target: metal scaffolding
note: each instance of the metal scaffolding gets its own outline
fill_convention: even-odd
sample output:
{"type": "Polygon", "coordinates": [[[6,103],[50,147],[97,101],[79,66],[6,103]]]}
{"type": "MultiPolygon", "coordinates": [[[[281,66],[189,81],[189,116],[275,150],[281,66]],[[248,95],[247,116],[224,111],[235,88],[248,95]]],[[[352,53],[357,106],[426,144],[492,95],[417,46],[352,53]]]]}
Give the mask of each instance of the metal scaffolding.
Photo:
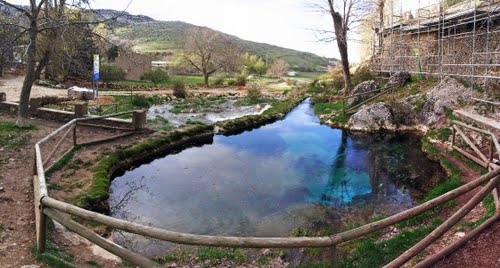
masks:
{"type": "Polygon", "coordinates": [[[497,89],[500,81],[500,0],[465,0],[453,5],[449,4],[458,1],[442,0],[437,0],[431,5],[421,5],[422,0],[418,0],[418,8],[410,11],[403,11],[403,1],[391,6],[384,13],[384,17],[373,20],[375,30],[372,41],[372,59],[371,70],[383,76],[390,75],[398,71],[406,71],[412,74],[441,77],[451,76],[460,78],[468,82],[470,86],[481,85],[486,89],[490,88],[497,89]],[[382,24],[383,20],[383,29],[380,29],[382,24]]]}

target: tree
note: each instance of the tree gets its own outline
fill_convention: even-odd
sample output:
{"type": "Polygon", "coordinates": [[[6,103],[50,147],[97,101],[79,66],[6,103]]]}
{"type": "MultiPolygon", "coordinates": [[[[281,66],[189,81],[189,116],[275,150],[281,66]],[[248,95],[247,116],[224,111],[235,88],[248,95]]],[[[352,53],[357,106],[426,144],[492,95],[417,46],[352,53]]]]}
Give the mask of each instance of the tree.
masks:
{"type": "MultiPolygon", "coordinates": [[[[17,24],[8,24],[18,27],[25,36],[27,45],[26,54],[26,74],[21,91],[19,107],[16,125],[20,127],[25,127],[29,125],[29,101],[32,87],[36,78],[49,62],[53,51],[47,46],[43,50],[38,44],[40,35],[45,35],[47,40],[51,40],[52,44],[56,44],[55,40],[62,35],[68,26],[74,26],[78,25],[83,27],[92,24],[98,24],[99,22],[90,21],[89,16],[83,18],[76,15],[76,19],[69,21],[66,9],[66,0],[55,0],[51,1],[45,0],[30,0],[27,8],[10,3],[10,1],[0,0],[0,6],[9,8],[22,15],[25,19],[17,24]]],[[[82,5],[88,4],[89,0],[74,0],[70,3],[72,12],[77,12],[82,9],[82,5]]],[[[1,28],[6,25],[0,23],[1,28]]],[[[112,17],[110,20],[117,19],[112,17]]]]}
{"type": "Polygon", "coordinates": [[[316,5],[323,11],[327,13],[331,17],[333,24],[333,31],[321,31],[328,36],[321,38],[321,41],[331,42],[332,41],[336,41],[341,58],[342,68],[344,80],[344,94],[347,95],[352,87],[351,76],[349,69],[348,44],[348,34],[354,30],[363,20],[370,10],[373,1],[367,0],[326,0],[327,7],[316,5]]]}
{"type": "Polygon", "coordinates": [[[268,75],[274,77],[280,77],[287,73],[289,69],[289,65],[286,61],[282,59],[278,59],[271,65],[268,71],[268,75]]]}
{"type": "Polygon", "coordinates": [[[239,47],[231,40],[223,36],[219,33],[208,28],[200,27],[196,27],[188,32],[185,40],[184,51],[182,58],[187,64],[203,75],[205,85],[209,86],[209,77],[219,71],[234,71],[240,66],[241,58],[241,53],[239,47]]]}
{"type": "Polygon", "coordinates": [[[5,63],[13,60],[14,54],[14,46],[21,44],[21,38],[22,34],[19,28],[15,26],[19,19],[19,17],[9,15],[9,11],[5,9],[0,6],[0,62],[0,77],[4,76],[3,75],[4,67],[5,63]]]}

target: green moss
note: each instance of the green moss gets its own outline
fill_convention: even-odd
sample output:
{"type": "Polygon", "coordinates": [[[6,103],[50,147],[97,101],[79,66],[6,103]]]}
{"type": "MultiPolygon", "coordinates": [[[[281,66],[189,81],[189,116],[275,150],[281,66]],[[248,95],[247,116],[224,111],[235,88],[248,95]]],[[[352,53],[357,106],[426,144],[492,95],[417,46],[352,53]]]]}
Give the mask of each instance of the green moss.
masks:
{"type": "Polygon", "coordinates": [[[53,165],[47,170],[46,170],[45,174],[47,177],[60,170],[71,161],[74,156],[75,153],[83,147],[81,145],[77,145],[70,151],[64,155],[53,165]]]}

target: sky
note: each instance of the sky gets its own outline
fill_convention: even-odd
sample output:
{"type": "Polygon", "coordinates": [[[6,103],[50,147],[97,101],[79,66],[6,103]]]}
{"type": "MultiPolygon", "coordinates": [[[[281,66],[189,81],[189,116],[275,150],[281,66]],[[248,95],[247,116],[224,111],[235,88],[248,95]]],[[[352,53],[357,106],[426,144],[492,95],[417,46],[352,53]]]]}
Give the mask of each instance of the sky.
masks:
{"type": "MultiPolygon", "coordinates": [[[[201,26],[206,26],[250,41],[261,42],[302,51],[311,52],[321,56],[340,58],[336,43],[324,43],[318,41],[317,34],[313,29],[333,29],[331,17],[318,12],[310,6],[311,2],[323,2],[319,0],[185,0],[122,0],[91,0],[91,7],[95,9],[106,9],[125,10],[134,15],[139,14],[149,16],[157,20],[174,21],[181,21],[201,26]]],[[[360,61],[360,53],[358,43],[352,42],[349,45],[349,57],[351,62],[355,63],[360,61]]],[[[404,8],[406,9],[418,4],[417,0],[405,1],[404,8]]],[[[27,4],[29,0],[14,0],[9,2],[20,4],[27,4]]],[[[434,0],[419,0],[426,3],[434,0]]]]}

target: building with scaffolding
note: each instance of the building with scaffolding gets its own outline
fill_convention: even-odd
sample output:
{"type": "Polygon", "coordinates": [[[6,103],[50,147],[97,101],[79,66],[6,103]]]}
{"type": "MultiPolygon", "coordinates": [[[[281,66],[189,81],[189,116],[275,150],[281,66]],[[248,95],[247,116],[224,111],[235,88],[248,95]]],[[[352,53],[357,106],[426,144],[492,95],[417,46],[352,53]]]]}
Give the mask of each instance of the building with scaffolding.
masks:
{"type": "MultiPolygon", "coordinates": [[[[385,9],[382,15],[373,21],[372,56],[371,68],[373,72],[383,75],[389,75],[398,71],[406,71],[415,75],[448,76],[458,77],[472,85],[480,85],[489,90],[499,90],[500,78],[500,0],[467,0],[463,1],[451,0],[436,0],[432,5],[421,5],[422,0],[418,0],[418,7],[409,11],[404,11],[405,1],[394,3],[385,9]]],[[[417,1],[411,1],[414,6],[417,1]]]]}

